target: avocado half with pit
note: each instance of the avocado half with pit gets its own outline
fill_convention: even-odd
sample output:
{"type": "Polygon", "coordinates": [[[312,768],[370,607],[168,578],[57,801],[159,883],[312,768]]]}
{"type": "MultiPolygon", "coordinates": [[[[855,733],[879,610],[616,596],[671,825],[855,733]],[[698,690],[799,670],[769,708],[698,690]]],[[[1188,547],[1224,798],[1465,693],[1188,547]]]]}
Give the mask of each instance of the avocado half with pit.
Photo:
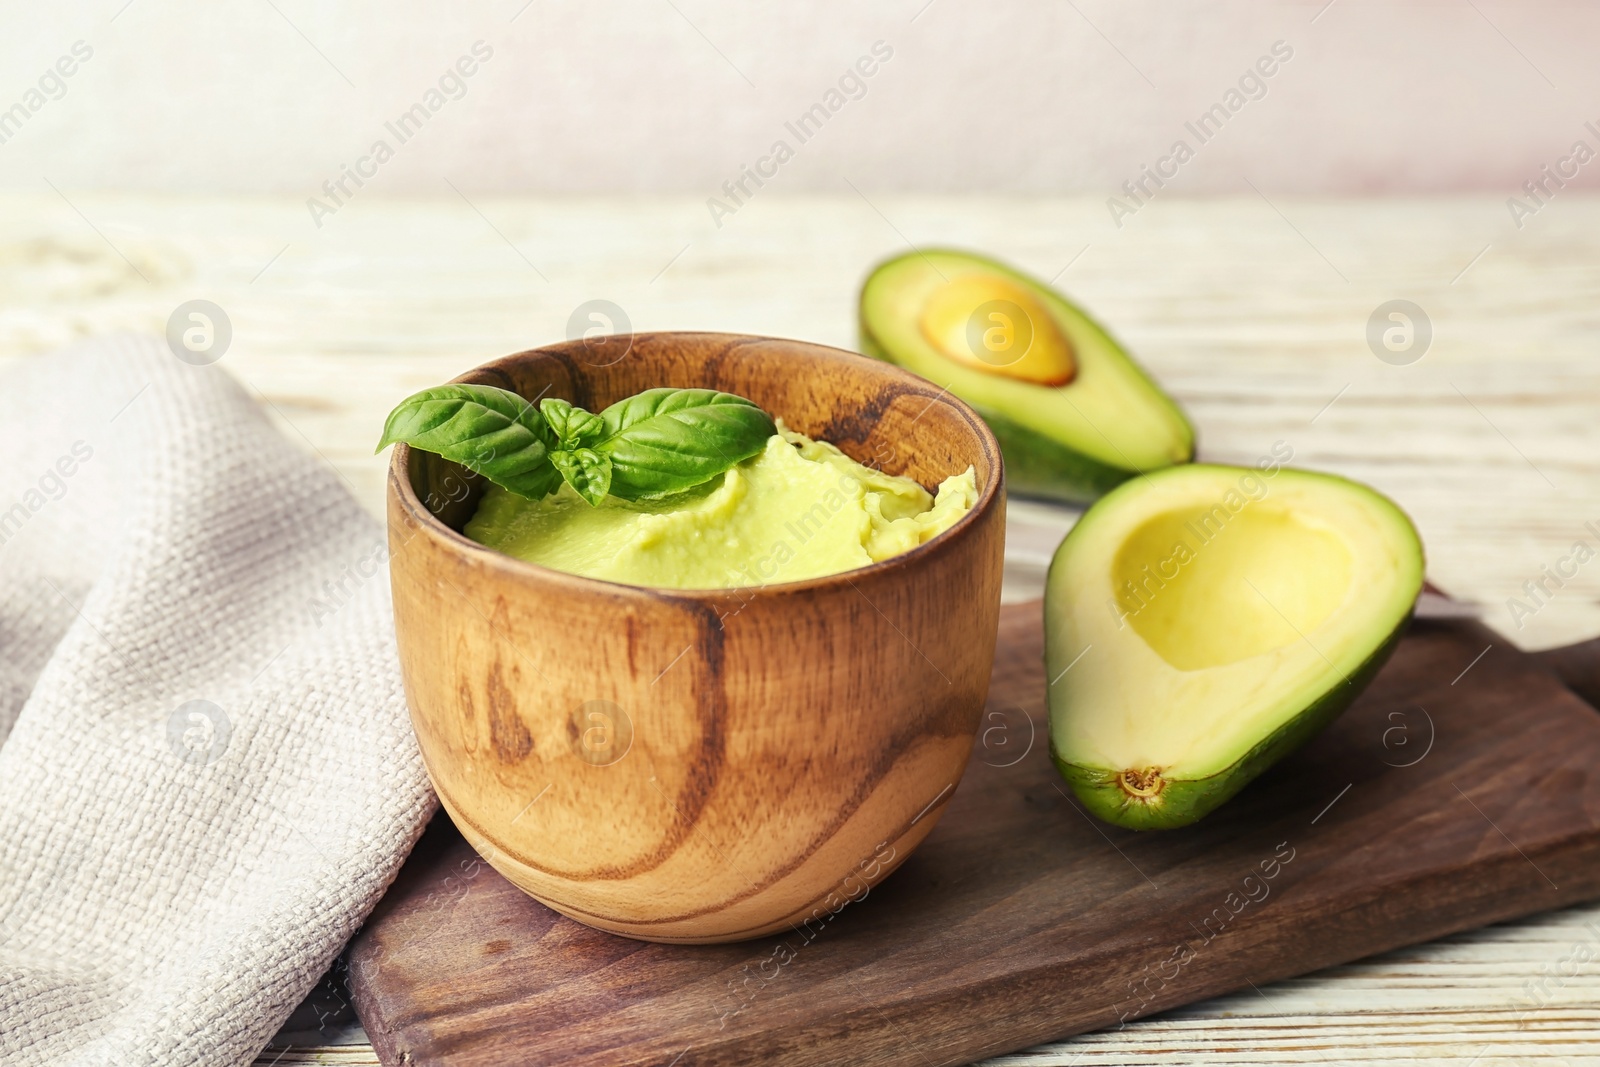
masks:
{"type": "Polygon", "coordinates": [[[1049,286],[988,258],[958,251],[930,250],[901,255],[876,266],[862,286],[859,313],[862,352],[905,368],[943,387],[975,408],[995,433],[1004,454],[1008,488],[1013,492],[1071,502],[1088,503],[1136,474],[1190,461],[1194,452],[1194,432],[1186,417],[1097,322],[1049,286]]]}
{"type": "Polygon", "coordinates": [[[1393,502],[1369,487],[1339,477],[1265,465],[1267,469],[1206,465],[1176,467],[1123,484],[1091,507],[1057,549],[1047,579],[1044,619],[1051,753],[1057,768],[1089,811],[1108,822],[1135,829],[1174,828],[1199,820],[1326,726],[1350,705],[1391,654],[1409,619],[1424,578],[1424,549],[1410,520],[1393,502]]]}

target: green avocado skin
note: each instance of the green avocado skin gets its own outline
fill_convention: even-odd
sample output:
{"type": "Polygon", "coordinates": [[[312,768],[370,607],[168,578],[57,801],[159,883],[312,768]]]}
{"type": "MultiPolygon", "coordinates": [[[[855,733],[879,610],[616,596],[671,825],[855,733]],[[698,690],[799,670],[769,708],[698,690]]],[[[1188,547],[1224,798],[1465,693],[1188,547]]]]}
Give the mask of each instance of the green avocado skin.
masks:
{"type": "Polygon", "coordinates": [[[1051,758],[1059,772],[1091,813],[1109,823],[1134,830],[1171,829],[1192,824],[1219,807],[1280,759],[1304,745],[1348,708],[1373,679],[1396,648],[1412,617],[1408,613],[1368,658],[1348,677],[1258,744],[1227,769],[1203,779],[1170,781],[1154,802],[1135,802],[1116,784],[1117,770],[1072,764],[1061,759],[1052,743],[1051,758]]]}
{"type": "MultiPolygon", "coordinates": [[[[1001,447],[1006,469],[1007,491],[1020,495],[1075,504],[1088,504],[1141,472],[1103,463],[1076,451],[989,408],[967,401],[991,429],[1001,447]]],[[[860,327],[860,346],[862,353],[885,362],[894,362],[863,322],[860,327]]],[[[1184,463],[1193,458],[1192,444],[1184,463]]]]}
{"type": "Polygon", "coordinates": [[[1091,503],[1140,472],[1105,464],[1067,448],[1057,442],[990,409],[973,405],[1000,443],[1005,462],[1008,489],[1022,495],[1076,504],[1091,503]]]}

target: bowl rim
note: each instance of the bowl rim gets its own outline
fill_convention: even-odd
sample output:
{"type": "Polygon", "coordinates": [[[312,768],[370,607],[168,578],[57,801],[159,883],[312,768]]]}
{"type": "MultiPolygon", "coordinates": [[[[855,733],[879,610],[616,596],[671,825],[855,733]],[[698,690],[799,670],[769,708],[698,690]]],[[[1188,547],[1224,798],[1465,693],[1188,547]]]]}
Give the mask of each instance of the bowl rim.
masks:
{"type": "MultiPolygon", "coordinates": [[[[758,596],[783,596],[856,586],[855,578],[869,580],[952,550],[971,536],[974,529],[1004,498],[1005,470],[1000,446],[989,427],[973,408],[947,388],[940,388],[896,365],[844,349],[805,340],[715,331],[664,330],[631,332],[617,336],[637,339],[715,338],[734,343],[778,342],[810,349],[847,362],[861,362],[904,380],[909,392],[928,396],[930,403],[945,399],[965,420],[992,457],[994,473],[970,509],[956,523],[916,547],[886,559],[836,573],[791,581],[704,588],[684,588],[640,585],[581,575],[526,561],[477,542],[448,526],[423,505],[408,476],[410,446],[402,442],[392,448],[386,482],[386,498],[404,509],[419,531],[511,578],[540,581],[578,591],[653,600],[665,599],[703,604],[737,597],[743,602],[758,596]]],[[[479,371],[492,370],[533,355],[563,355],[583,342],[565,341],[512,353],[476,366],[450,380],[458,383],[479,371]]]]}

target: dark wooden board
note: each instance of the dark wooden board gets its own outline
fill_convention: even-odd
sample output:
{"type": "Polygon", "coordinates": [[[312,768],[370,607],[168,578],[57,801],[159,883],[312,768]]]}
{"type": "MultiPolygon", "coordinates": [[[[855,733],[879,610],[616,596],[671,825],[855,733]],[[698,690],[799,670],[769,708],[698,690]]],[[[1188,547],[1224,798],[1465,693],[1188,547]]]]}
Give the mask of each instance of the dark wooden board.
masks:
{"type": "Polygon", "coordinates": [[[1600,717],[1544,667],[1472,622],[1417,623],[1367,694],[1333,727],[1195,828],[1142,835],[1093,822],[1065,791],[1047,759],[1038,604],[1006,608],[985,725],[967,774],[937,828],[901,869],[816,932],[723,946],[667,946],[630,941],[583,927],[528,899],[484,864],[441,815],[350,950],[350,978],[359,1013],[384,1064],[503,1065],[956,1064],[1096,1028],[1481,925],[1600,896],[1600,717]]]}

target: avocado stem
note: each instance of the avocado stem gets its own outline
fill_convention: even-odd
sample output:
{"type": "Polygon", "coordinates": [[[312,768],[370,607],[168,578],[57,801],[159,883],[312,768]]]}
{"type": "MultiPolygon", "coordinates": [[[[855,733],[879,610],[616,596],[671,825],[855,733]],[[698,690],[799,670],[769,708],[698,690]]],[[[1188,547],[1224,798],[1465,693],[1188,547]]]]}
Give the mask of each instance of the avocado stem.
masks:
{"type": "Polygon", "coordinates": [[[1126,769],[1119,773],[1117,780],[1119,787],[1130,796],[1147,799],[1157,796],[1163,791],[1167,783],[1157,767],[1126,769]]]}

